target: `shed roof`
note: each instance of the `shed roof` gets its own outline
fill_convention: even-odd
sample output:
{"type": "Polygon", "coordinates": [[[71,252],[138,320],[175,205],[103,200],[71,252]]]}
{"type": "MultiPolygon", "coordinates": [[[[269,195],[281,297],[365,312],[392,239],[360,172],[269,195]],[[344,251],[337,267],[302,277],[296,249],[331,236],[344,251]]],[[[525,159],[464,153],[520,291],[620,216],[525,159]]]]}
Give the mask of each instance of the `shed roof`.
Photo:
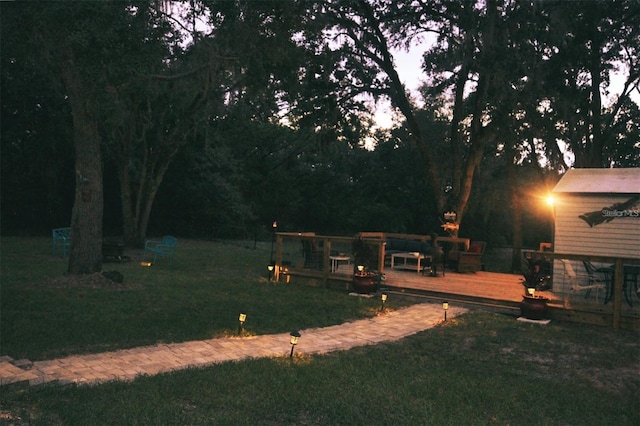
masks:
{"type": "Polygon", "coordinates": [[[611,169],[593,168],[584,168],[580,169],[571,169],[563,176],[553,189],[553,193],[617,193],[621,194],[640,193],[640,168],[615,168],[611,169]]]}

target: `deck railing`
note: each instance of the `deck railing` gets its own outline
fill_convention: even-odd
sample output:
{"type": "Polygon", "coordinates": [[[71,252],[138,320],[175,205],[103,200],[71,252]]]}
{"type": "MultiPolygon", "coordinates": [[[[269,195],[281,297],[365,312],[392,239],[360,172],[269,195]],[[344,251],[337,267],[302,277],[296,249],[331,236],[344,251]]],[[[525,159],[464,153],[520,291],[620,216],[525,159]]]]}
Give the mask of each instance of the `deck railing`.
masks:
{"type": "Polygon", "coordinates": [[[640,259],[636,258],[625,258],[608,256],[592,255],[584,255],[568,253],[562,253],[546,251],[523,251],[524,257],[538,257],[555,260],[565,259],[571,261],[583,262],[584,261],[613,265],[613,279],[611,283],[612,303],[612,327],[615,329],[619,328],[622,308],[624,280],[624,266],[640,266],[640,259]]]}
{"type": "MultiPolygon", "coordinates": [[[[410,240],[430,242],[433,237],[417,234],[380,233],[361,233],[353,237],[317,235],[311,232],[290,233],[286,232],[277,232],[275,236],[275,243],[274,276],[277,281],[283,276],[290,275],[304,276],[321,280],[325,287],[328,280],[350,281],[357,265],[353,264],[355,258],[352,245],[355,239],[359,237],[363,242],[371,248],[371,252],[375,254],[377,261],[370,267],[380,272],[384,272],[385,266],[385,256],[386,238],[398,238],[410,240]],[[351,271],[346,267],[333,268],[341,262],[347,262],[338,258],[350,258],[351,271]]],[[[468,250],[471,241],[467,238],[437,237],[438,244],[468,250]]]]}

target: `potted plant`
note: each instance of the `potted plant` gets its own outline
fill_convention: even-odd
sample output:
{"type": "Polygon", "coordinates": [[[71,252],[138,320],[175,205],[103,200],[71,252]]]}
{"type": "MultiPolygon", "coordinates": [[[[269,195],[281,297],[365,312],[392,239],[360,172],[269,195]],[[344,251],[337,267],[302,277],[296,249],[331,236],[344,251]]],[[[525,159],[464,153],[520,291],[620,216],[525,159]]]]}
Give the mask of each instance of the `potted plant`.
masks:
{"type": "Polygon", "coordinates": [[[361,293],[372,293],[377,291],[386,277],[376,269],[377,263],[377,256],[371,245],[366,243],[358,236],[352,243],[352,251],[354,259],[354,268],[353,287],[354,291],[361,293]]]}
{"type": "Polygon", "coordinates": [[[548,315],[548,303],[549,299],[543,296],[535,294],[536,290],[541,290],[546,288],[546,277],[541,270],[540,263],[527,257],[525,267],[523,271],[523,278],[522,282],[524,287],[524,293],[522,302],[520,304],[521,316],[528,319],[535,320],[539,320],[546,319],[548,315]]]}

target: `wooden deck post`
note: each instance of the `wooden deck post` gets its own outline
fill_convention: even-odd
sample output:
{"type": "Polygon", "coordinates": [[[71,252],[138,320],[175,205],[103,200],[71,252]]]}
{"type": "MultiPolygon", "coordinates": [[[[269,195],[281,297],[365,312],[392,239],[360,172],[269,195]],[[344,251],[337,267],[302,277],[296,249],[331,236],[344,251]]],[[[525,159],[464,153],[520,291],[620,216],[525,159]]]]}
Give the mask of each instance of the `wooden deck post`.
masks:
{"type": "Polygon", "coordinates": [[[618,258],[615,262],[613,286],[613,323],[612,325],[613,329],[618,329],[620,325],[622,299],[623,285],[624,273],[623,269],[624,267],[622,259],[618,258]]]}
{"type": "Polygon", "coordinates": [[[282,267],[283,255],[283,238],[281,234],[276,234],[276,249],[275,254],[274,277],[274,281],[279,283],[280,269],[282,267]]]}
{"type": "Polygon", "coordinates": [[[328,281],[330,270],[330,261],[331,247],[331,243],[330,239],[326,238],[324,239],[323,248],[323,287],[328,287],[328,281]]]}
{"type": "Polygon", "coordinates": [[[379,251],[378,249],[379,254],[379,258],[378,263],[379,267],[378,269],[380,273],[384,273],[384,261],[385,257],[386,241],[382,239],[379,245],[379,251]]]}

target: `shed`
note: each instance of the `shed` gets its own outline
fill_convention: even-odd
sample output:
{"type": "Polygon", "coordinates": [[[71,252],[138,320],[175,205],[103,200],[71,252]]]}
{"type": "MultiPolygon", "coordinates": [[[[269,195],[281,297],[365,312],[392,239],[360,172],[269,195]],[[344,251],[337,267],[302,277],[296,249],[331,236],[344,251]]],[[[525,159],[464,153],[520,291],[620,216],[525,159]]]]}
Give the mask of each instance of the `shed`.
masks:
{"type": "MultiPolygon", "coordinates": [[[[571,169],[562,177],[553,190],[555,215],[554,224],[554,252],[563,253],[631,258],[640,258],[640,168],[590,169],[571,169]]],[[[563,271],[562,265],[556,261],[554,265],[554,291],[561,290],[563,271]]],[[[576,268],[583,269],[582,264],[575,264],[576,268]]]]}

